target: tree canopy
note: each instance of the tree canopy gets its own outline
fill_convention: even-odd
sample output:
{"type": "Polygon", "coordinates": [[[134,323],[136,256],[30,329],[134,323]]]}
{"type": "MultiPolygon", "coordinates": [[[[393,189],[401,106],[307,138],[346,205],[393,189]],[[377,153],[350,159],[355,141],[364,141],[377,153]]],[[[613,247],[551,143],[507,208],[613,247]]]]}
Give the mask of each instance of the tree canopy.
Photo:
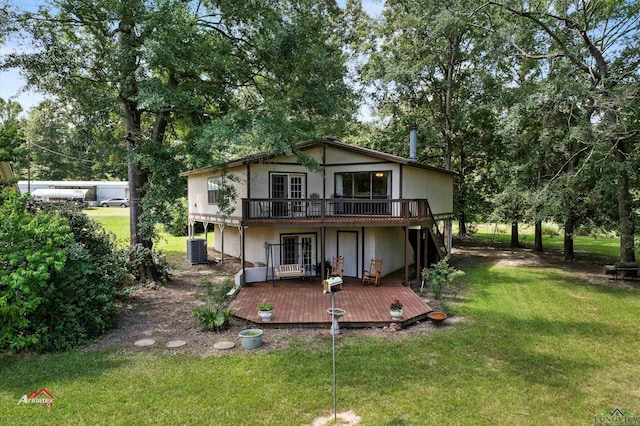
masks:
{"type": "Polygon", "coordinates": [[[326,136],[344,137],[347,141],[406,157],[409,127],[419,128],[419,161],[457,172],[454,211],[461,235],[466,235],[467,223],[492,218],[510,222],[516,235],[519,221],[536,223],[536,249],[542,250],[541,224],[549,219],[561,224],[565,232],[565,257],[573,257],[573,235],[581,226],[616,228],[621,236],[621,260],[634,260],[638,204],[639,128],[640,2],[619,0],[526,2],[519,0],[462,1],[386,0],[383,13],[374,19],[366,14],[360,1],[348,0],[342,9],[333,0],[189,1],[165,0],[54,0],[33,13],[0,6],[0,36],[20,30],[33,41],[33,50],[5,55],[0,66],[21,68],[28,85],[52,96],[14,127],[13,145],[20,134],[45,149],[34,151],[35,172],[53,178],[90,176],[130,180],[132,241],[150,247],[155,223],[165,219],[168,203],[184,194],[186,183],[178,177],[180,172],[257,151],[296,155],[295,142],[326,136]],[[354,119],[358,97],[364,94],[375,120],[363,124],[354,119]]]}

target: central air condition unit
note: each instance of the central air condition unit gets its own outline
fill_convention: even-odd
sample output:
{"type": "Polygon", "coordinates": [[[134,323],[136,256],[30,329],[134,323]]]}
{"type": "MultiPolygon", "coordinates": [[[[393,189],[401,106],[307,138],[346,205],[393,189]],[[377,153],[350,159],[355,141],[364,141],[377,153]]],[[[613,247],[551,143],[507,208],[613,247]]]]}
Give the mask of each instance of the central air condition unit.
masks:
{"type": "Polygon", "coordinates": [[[188,261],[192,264],[207,263],[207,254],[206,239],[187,239],[187,251],[188,261]]]}

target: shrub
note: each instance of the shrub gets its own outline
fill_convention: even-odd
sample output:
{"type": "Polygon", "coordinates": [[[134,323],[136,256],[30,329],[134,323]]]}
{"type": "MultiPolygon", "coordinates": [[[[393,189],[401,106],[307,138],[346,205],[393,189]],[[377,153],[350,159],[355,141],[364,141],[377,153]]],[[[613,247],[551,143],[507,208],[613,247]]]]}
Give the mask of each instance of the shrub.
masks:
{"type": "Polygon", "coordinates": [[[188,202],[186,198],[181,198],[169,206],[168,209],[169,220],[164,225],[167,232],[175,236],[186,236],[188,233],[188,202]]]}
{"type": "Polygon", "coordinates": [[[125,250],[125,268],[132,274],[136,281],[141,281],[145,278],[163,282],[169,280],[169,272],[167,264],[160,259],[161,253],[154,251],[139,244],[137,244],[125,250]]]}
{"type": "Polygon", "coordinates": [[[0,198],[0,307],[0,351],[14,352],[29,349],[41,351],[63,350],[93,338],[115,325],[118,311],[115,305],[115,297],[117,286],[132,279],[125,269],[122,255],[115,247],[113,239],[100,226],[89,219],[76,208],[68,205],[53,205],[31,202],[25,197],[3,194],[0,198]]]}
{"type": "Polygon", "coordinates": [[[229,318],[233,315],[233,311],[228,309],[224,310],[215,308],[210,306],[199,306],[193,310],[192,317],[198,319],[205,330],[210,331],[219,331],[229,326],[229,318]]]}
{"type": "Polygon", "coordinates": [[[233,298],[228,296],[228,292],[234,287],[230,278],[227,277],[220,286],[216,287],[213,282],[207,279],[202,279],[201,283],[205,288],[205,297],[208,305],[196,307],[192,312],[192,317],[197,319],[206,331],[219,331],[229,326],[229,319],[233,315],[233,311],[222,307],[233,298]]]}
{"type": "Polygon", "coordinates": [[[214,283],[207,279],[202,279],[201,283],[205,288],[205,294],[211,304],[222,304],[231,301],[232,297],[228,296],[229,291],[234,287],[229,277],[226,277],[222,284],[217,287],[214,286],[214,283]]]}
{"type": "Polygon", "coordinates": [[[424,268],[422,272],[422,277],[427,283],[429,288],[435,295],[436,299],[441,300],[444,292],[446,292],[456,278],[464,275],[464,272],[457,270],[448,264],[447,259],[442,259],[437,263],[432,265],[432,269],[424,268]]]}

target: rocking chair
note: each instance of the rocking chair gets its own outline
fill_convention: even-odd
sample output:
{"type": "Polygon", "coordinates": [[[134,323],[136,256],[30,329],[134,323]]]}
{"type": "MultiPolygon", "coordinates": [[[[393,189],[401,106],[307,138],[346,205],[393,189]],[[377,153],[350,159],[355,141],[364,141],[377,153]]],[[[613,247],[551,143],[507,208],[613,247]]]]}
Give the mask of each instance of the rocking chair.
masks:
{"type": "Polygon", "coordinates": [[[363,270],[362,279],[362,285],[370,284],[374,284],[376,287],[380,285],[380,276],[381,276],[383,260],[381,259],[371,259],[371,262],[369,270],[363,270]]]}
{"type": "Polygon", "coordinates": [[[327,276],[330,277],[339,277],[343,280],[344,268],[344,257],[333,257],[332,260],[331,268],[327,270],[327,276]]]}

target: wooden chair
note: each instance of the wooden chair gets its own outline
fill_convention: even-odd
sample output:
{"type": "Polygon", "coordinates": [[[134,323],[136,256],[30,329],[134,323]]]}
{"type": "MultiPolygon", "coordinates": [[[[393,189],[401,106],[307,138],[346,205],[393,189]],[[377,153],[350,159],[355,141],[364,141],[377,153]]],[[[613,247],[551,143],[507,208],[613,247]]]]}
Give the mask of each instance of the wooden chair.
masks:
{"type": "Polygon", "coordinates": [[[376,287],[380,285],[380,276],[381,276],[383,260],[381,259],[371,259],[371,262],[369,270],[363,269],[362,280],[362,285],[370,284],[374,284],[376,287]]]}
{"type": "Polygon", "coordinates": [[[327,276],[330,277],[339,277],[344,280],[343,273],[344,275],[344,257],[333,257],[332,260],[332,264],[330,269],[327,269],[327,276]]]}

